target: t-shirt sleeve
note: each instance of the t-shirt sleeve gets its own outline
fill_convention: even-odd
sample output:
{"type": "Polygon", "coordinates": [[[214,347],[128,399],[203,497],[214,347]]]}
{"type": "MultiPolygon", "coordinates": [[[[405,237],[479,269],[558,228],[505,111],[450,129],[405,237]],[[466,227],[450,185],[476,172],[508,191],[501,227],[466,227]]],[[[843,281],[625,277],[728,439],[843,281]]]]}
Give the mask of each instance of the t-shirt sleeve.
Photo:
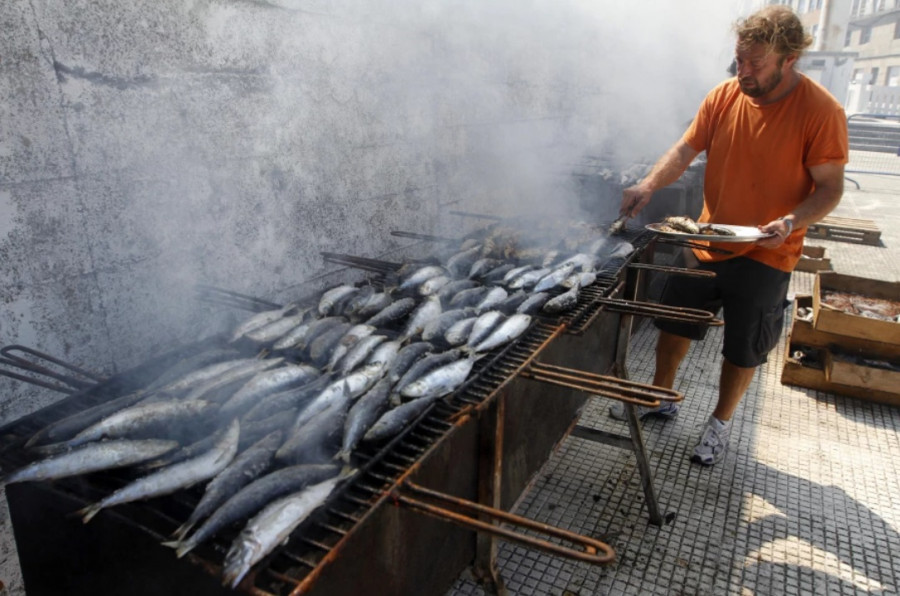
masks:
{"type": "Polygon", "coordinates": [[[827,163],[847,164],[849,157],[849,146],[847,120],[843,109],[838,108],[829,111],[815,128],[810,138],[806,157],[804,161],[804,167],[808,168],[827,163]]]}
{"type": "Polygon", "coordinates": [[[712,92],[702,102],[693,120],[683,135],[682,140],[692,148],[698,152],[702,152],[708,149],[711,131],[710,127],[711,123],[710,114],[711,116],[712,92]]]}

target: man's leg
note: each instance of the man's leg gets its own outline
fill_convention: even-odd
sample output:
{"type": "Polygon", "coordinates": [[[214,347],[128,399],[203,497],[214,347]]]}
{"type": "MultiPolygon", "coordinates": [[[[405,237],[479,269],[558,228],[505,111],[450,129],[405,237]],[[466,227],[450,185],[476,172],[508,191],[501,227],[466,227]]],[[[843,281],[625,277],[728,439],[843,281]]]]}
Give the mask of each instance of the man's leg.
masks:
{"type": "Polygon", "coordinates": [[[756,367],[740,367],[733,364],[724,358],[720,377],[719,396],[715,410],[708,420],[700,441],[694,450],[692,460],[705,465],[711,465],[721,460],[727,451],[731,429],[731,419],[736,409],[752,380],[756,367]]]}
{"type": "Polygon", "coordinates": [[[656,348],[656,354],[655,371],[653,384],[657,386],[672,389],[673,387],[678,368],[690,348],[691,340],[683,337],[660,330],[656,348]]]}
{"type": "Polygon", "coordinates": [[[719,396],[713,416],[720,421],[725,422],[730,420],[752,380],[757,367],[748,368],[735,366],[728,361],[723,359],[722,368],[720,378],[719,396]]]}

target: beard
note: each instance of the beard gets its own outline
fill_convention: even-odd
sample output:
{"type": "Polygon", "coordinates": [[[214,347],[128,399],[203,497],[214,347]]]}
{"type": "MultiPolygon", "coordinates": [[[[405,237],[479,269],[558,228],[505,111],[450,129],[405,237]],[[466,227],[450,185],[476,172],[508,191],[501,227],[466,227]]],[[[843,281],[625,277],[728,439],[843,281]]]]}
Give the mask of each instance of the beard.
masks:
{"type": "Polygon", "coordinates": [[[747,96],[755,98],[763,97],[776,88],[781,82],[783,78],[781,70],[779,69],[765,81],[760,81],[752,77],[746,77],[739,79],[739,84],[742,92],[747,96]]]}

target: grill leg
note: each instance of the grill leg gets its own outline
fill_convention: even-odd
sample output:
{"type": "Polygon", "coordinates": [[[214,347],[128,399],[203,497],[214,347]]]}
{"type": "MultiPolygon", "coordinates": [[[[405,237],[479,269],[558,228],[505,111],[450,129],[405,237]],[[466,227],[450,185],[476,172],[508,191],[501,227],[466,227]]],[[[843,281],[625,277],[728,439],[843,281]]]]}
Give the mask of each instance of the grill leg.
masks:
{"type": "Polygon", "coordinates": [[[639,419],[634,405],[626,403],[624,405],[631,438],[632,448],[635,454],[647,505],[650,522],[655,525],[662,526],[663,521],[653,483],[652,472],[650,468],[639,419]]]}
{"type": "MultiPolygon", "coordinates": [[[[502,459],[504,434],[503,424],[505,407],[506,391],[502,389],[491,405],[479,416],[479,456],[478,503],[497,509],[501,507],[502,459]]],[[[504,596],[508,593],[498,569],[496,558],[497,554],[497,538],[480,532],[476,536],[476,550],[473,565],[473,574],[486,593],[504,596]]],[[[485,519],[484,521],[492,522],[495,520],[485,519]]]]}
{"type": "MultiPolygon", "coordinates": [[[[635,405],[624,403],[630,434],[632,448],[635,454],[647,505],[650,522],[655,525],[662,526],[663,521],[653,483],[652,472],[650,468],[640,422],[635,405]]],[[[617,374],[620,378],[628,379],[627,364],[628,351],[632,332],[633,316],[622,314],[620,321],[616,351],[616,364],[617,374]]],[[[638,296],[638,291],[643,279],[643,271],[639,269],[632,269],[626,274],[630,277],[626,292],[629,299],[635,300],[638,296]]]]}

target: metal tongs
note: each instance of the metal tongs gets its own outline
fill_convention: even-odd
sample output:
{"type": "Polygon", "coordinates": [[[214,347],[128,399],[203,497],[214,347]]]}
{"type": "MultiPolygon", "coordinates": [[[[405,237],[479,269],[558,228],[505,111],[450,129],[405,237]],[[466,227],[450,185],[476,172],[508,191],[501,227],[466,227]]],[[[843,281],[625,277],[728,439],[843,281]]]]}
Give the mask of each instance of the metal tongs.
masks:
{"type": "Polygon", "coordinates": [[[627,212],[620,215],[610,226],[607,232],[611,235],[615,235],[621,233],[625,228],[625,221],[631,217],[631,212],[627,212]]]}

